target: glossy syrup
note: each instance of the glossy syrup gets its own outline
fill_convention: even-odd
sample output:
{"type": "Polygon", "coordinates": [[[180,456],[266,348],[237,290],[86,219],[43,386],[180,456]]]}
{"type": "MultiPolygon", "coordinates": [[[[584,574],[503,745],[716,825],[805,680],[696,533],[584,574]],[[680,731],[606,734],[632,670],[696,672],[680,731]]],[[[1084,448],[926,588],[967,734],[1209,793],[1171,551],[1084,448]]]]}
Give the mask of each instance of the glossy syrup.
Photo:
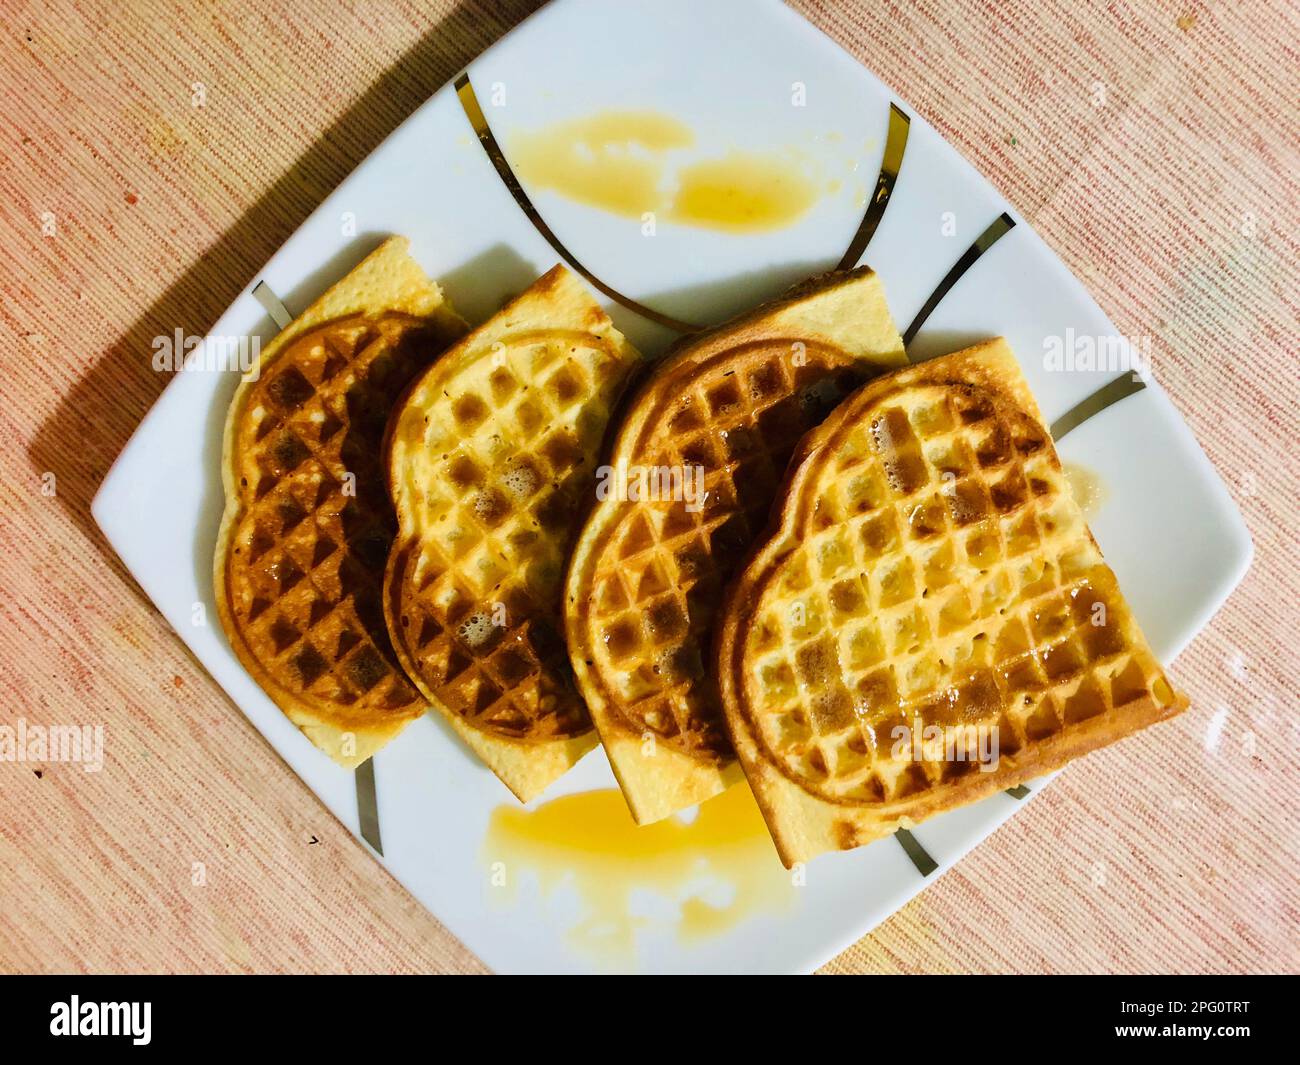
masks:
{"type": "Polygon", "coordinates": [[[509,159],[517,175],[527,185],[550,190],[570,200],[644,222],[650,215],[683,225],[733,232],[750,232],[777,229],[793,224],[814,204],[822,191],[797,161],[784,155],[733,151],[717,157],[684,162],[673,154],[693,146],[696,138],[688,126],[669,116],[646,111],[609,111],[513,135],[509,141],[509,159]]]}
{"type": "MultiPolygon", "coordinates": [[[[556,903],[559,895],[576,896],[577,908],[567,936],[577,951],[606,962],[624,965],[634,962],[641,937],[667,934],[686,945],[723,934],[756,912],[788,908],[796,897],[791,875],[782,868],[751,792],[743,782],[701,805],[691,822],[679,816],[638,828],[632,819],[620,791],[612,788],[557,797],[532,811],[508,804],[494,809],[482,851],[492,891],[499,893],[501,905],[513,905],[521,885],[534,883],[548,903],[556,903]]],[[[561,902],[567,914],[574,899],[566,896],[561,902]]]]}

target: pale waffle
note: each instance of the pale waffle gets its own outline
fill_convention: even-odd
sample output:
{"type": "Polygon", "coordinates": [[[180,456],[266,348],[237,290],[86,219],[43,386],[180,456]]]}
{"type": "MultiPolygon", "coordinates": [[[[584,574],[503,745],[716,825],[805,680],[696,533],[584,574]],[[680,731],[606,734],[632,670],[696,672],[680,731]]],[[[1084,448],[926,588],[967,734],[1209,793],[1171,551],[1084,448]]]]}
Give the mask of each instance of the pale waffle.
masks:
{"type": "Polygon", "coordinates": [[[467,327],[407,253],[406,239],[392,237],[263,348],[257,369],[242,380],[228,411],[223,468],[226,503],[215,556],[216,604],[220,621],[239,659],[281,710],[320,748],[346,767],[358,765],[428,707],[424,699],[404,677],[393,654],[382,612],[382,571],[396,526],[380,456],[387,416],[400,391],[467,327]]]}
{"type": "Polygon", "coordinates": [[[877,379],[852,396],[801,444],[773,518],[777,524],[732,586],[720,629],[716,662],[728,728],[783,861],[789,865],[830,849],[847,849],[1046,772],[1185,708],[1153,656],[1071,494],[1047,429],[1008,345],[996,340],[877,379]],[[941,742],[919,750],[906,739],[960,724],[996,728],[999,758],[989,773],[941,742]]]}
{"type": "Polygon", "coordinates": [[[565,562],[590,494],[598,454],[612,407],[640,359],[575,276],[559,265],[441,358],[413,387],[390,424],[389,474],[400,527],[388,563],[384,608],[396,651],[409,676],[472,750],[524,801],[538,793],[598,742],[573,682],[561,635],[561,587],[565,562]]]}
{"type": "Polygon", "coordinates": [[[566,585],[565,622],[573,669],[630,808],[638,823],[648,823],[708,798],[740,776],[723,723],[714,680],[705,666],[723,586],[764,523],[794,445],[842,398],[875,372],[905,363],[903,344],[886,307],[879,278],[866,268],[815,278],[776,301],[702,336],[691,338],[655,370],[629,406],[606,469],[626,469],[633,484],[641,472],[659,471],[660,492],[614,491],[596,505],[574,550],[566,585]],[[703,495],[685,499],[688,467],[703,471],[703,495]]]}

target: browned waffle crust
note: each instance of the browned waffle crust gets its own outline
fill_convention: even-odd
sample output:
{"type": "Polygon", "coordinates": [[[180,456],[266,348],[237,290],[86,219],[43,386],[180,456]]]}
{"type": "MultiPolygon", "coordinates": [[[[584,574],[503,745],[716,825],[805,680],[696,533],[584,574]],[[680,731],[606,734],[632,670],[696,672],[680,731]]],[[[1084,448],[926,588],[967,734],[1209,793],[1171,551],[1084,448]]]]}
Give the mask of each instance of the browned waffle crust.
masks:
{"type": "Polygon", "coordinates": [[[396,525],[380,456],[387,416],[398,394],[464,327],[405,253],[405,241],[389,241],[289,327],[263,354],[258,375],[243,382],[231,407],[227,433],[228,507],[216,560],[217,610],[233,648],[259,684],[311,739],[346,766],[360,762],[427,706],[397,664],[382,616],[382,573],[396,525]]]}
{"type": "Polygon", "coordinates": [[[1001,339],[877,379],[848,399],[800,445],[774,512],[777,523],[730,589],[715,654],[723,706],[740,759],[786,865],[829,849],[853,847],[1040,774],[1185,708],[1154,658],[1072,497],[1042,417],[1007,345],[1001,339]],[[1000,757],[990,773],[938,746],[924,752],[897,745],[897,738],[960,725],[996,729],[1000,757]]]}
{"type": "Polygon", "coordinates": [[[624,417],[608,467],[660,472],[662,486],[689,467],[703,470],[704,498],[620,498],[616,492],[596,504],[575,549],[567,580],[565,621],[576,676],[633,814],[643,824],[714,795],[737,776],[712,678],[704,665],[723,586],[765,521],[790,453],[803,433],[822,419],[838,400],[879,369],[903,363],[902,344],[887,311],[878,277],[866,269],[813,279],[787,297],[683,344],[642,386],[624,417]]]}

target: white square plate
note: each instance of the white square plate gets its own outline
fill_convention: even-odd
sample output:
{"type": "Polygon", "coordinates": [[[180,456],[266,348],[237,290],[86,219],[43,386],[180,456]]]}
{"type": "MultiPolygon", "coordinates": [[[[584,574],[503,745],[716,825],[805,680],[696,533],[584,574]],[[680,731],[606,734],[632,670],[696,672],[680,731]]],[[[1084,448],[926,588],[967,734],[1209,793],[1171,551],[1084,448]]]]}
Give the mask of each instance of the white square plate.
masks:
{"type": "MultiPolygon", "coordinates": [[[[676,117],[695,130],[701,156],[728,151],[790,152],[841,178],[794,226],[742,236],[663,223],[649,240],[638,224],[541,190],[525,189],[559,241],[603,284],[668,316],[712,323],[842,259],[873,197],[889,134],[891,103],[911,121],[898,180],[863,258],[881,274],[896,321],[905,328],[971,244],[1010,209],[987,182],[873,76],[793,12],[770,0],[640,0],[634,3],[556,0],[478,58],[466,72],[507,159],[512,133],[607,109],[651,110],[676,117]]],[[[384,865],[487,964],[498,970],[800,971],[813,969],[885,918],[1023,805],[1005,794],[924,824],[914,834],[939,867],[925,878],[893,839],[810,863],[805,885],[793,887],[766,846],[745,860],[765,886],[752,906],[752,884],[719,882],[708,850],[684,857],[677,888],[635,883],[636,863],[608,874],[631,877],[627,891],[589,911],[591,894],[522,869],[509,892],[493,886],[488,832],[493,811],[515,800],[428,714],[376,757],[384,865]],[[691,935],[683,899],[693,895],[735,914],[691,935]],[[590,942],[611,919],[625,933],[623,949],[592,950],[590,942]]],[[[516,202],[478,140],[451,84],[425,103],[326,199],[212,328],[211,336],[273,336],[275,329],[250,291],[264,281],[296,314],[390,232],[407,235],[416,258],[472,322],[480,321],[560,257],[516,202]]],[[[244,672],[212,619],[211,560],[222,502],[219,462],[223,421],[236,381],[231,373],[178,373],[115,463],[93,504],[93,514],[116,551],[176,631],[261,732],[343,823],[358,832],[354,777],[315,750],[244,672]]],[[[1098,414],[1062,440],[1061,455],[1095,470],[1109,490],[1093,529],[1158,655],[1169,663],[1206,622],[1245,573],[1252,548],[1243,524],[1219,479],[1167,398],[1154,384],[1098,414]]],[[[1029,227],[1016,223],[961,275],[909,346],[914,358],[937,354],[983,336],[1007,335],[1049,420],[1057,418],[1121,372],[1053,372],[1044,356],[1055,337],[1115,337],[1115,326],[1029,227]]],[[[596,750],[533,805],[615,784],[604,755],[596,750]]],[[[673,333],[606,299],[615,321],[644,352],[661,353],[673,333]]]]}

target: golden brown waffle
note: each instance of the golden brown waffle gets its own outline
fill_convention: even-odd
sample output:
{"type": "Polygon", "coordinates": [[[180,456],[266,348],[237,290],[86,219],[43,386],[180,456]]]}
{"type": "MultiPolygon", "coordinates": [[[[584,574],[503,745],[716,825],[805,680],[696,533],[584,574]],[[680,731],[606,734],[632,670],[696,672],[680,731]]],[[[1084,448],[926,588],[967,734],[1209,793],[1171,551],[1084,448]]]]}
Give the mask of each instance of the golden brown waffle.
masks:
{"type": "Polygon", "coordinates": [[[596,459],[612,407],[640,358],[574,276],[559,265],[448,353],[417,381],[390,425],[390,478],[400,526],[386,573],[385,612],[397,654],[411,678],[466,742],[522,801],[536,795],[596,744],[588,714],[573,685],[560,632],[561,584],[565,562],[590,494],[596,459]]]}
{"type": "Polygon", "coordinates": [[[382,615],[382,574],[395,524],[381,459],[384,429],[392,404],[411,379],[467,328],[407,253],[405,239],[389,239],[264,348],[256,374],[243,379],[231,404],[226,428],[224,470],[226,505],[215,558],[216,602],[221,623],[238,657],[264,690],[316,745],[346,767],[361,763],[427,707],[397,666],[382,615]]]}
{"type": "Polygon", "coordinates": [[[633,484],[641,471],[660,471],[660,492],[614,492],[595,506],[574,553],[566,583],[566,630],[576,677],[633,814],[639,823],[652,822],[717,793],[740,775],[722,721],[715,683],[704,666],[723,586],[765,521],[791,451],[803,433],[824,417],[834,404],[874,372],[905,362],[901,339],[891,320],[878,277],[866,269],[814,278],[787,297],[684,344],[640,389],[620,428],[608,467],[626,469],[633,484]],[[690,499],[682,487],[693,482],[688,469],[701,470],[703,494],[690,499]]]}
{"type": "Polygon", "coordinates": [[[730,589],[716,659],[727,727],[786,865],[828,850],[850,848],[1038,775],[1187,707],[1171,688],[1132,616],[1069,490],[1049,434],[1008,345],[997,340],[878,379],[847,400],[801,444],[776,512],[780,522],[730,589]],[[997,730],[999,757],[992,772],[950,753],[974,754],[975,733],[933,732],[928,738],[959,739],[950,751],[942,741],[920,749],[906,741],[930,727],[985,726],[997,730]]]}

